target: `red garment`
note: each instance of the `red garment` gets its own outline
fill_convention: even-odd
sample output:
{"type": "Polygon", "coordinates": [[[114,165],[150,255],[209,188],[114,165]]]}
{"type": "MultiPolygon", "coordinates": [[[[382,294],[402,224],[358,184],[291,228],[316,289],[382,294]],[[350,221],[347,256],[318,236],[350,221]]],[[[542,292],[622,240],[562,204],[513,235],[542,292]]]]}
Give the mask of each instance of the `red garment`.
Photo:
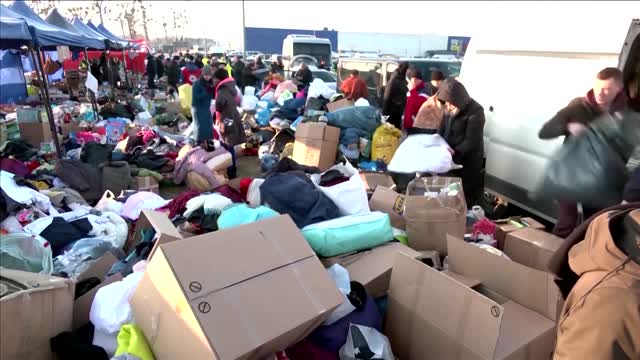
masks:
{"type": "Polygon", "coordinates": [[[156,138],[157,136],[155,132],[151,130],[143,130],[139,132],[138,131],[137,136],[142,138],[142,142],[146,145],[150,141],[156,138]]]}
{"type": "Polygon", "coordinates": [[[202,69],[195,67],[197,68],[190,68],[189,66],[185,66],[182,70],[181,72],[182,72],[183,83],[186,84],[193,86],[193,82],[194,82],[199,79],[202,71],[202,69]]]}
{"type": "Polygon", "coordinates": [[[368,98],[368,89],[366,83],[362,79],[358,77],[351,76],[343,82],[341,86],[341,90],[345,95],[346,99],[355,101],[361,98],[368,98]]]}
{"type": "Polygon", "coordinates": [[[237,190],[228,185],[223,185],[213,190],[213,192],[216,192],[226,197],[232,201],[234,203],[243,203],[245,202],[245,198],[243,198],[241,193],[237,190]]]}
{"type": "Polygon", "coordinates": [[[32,172],[39,167],[40,167],[40,162],[35,160],[31,160],[33,161],[26,162],[24,163],[26,166],[30,174],[32,172]]]}
{"type": "Polygon", "coordinates": [[[425,84],[423,81],[421,84],[414,88],[409,91],[409,95],[407,98],[403,122],[403,129],[411,129],[413,126],[414,118],[418,113],[423,103],[429,98],[426,93],[425,84]]]}
{"type": "Polygon", "coordinates": [[[189,200],[195,197],[200,195],[200,193],[196,191],[188,191],[180,194],[169,203],[165,208],[169,209],[169,216],[170,220],[179,214],[183,214],[186,210],[186,205],[189,200]]]}
{"type": "Polygon", "coordinates": [[[245,199],[246,199],[249,187],[253,180],[254,179],[248,178],[242,178],[239,185],[240,189],[240,192],[245,199]]]}

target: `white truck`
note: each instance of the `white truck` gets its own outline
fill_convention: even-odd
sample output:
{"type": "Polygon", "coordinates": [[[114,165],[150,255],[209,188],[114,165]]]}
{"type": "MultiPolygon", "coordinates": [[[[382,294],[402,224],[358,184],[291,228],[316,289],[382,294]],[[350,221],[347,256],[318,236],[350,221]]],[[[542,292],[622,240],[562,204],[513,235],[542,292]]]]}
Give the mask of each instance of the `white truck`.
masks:
{"type": "Polygon", "coordinates": [[[325,38],[318,38],[312,35],[304,35],[290,34],[283,41],[282,59],[286,72],[299,66],[303,62],[316,67],[323,59],[327,66],[331,68],[332,60],[332,49],[330,40],[325,38]]]}

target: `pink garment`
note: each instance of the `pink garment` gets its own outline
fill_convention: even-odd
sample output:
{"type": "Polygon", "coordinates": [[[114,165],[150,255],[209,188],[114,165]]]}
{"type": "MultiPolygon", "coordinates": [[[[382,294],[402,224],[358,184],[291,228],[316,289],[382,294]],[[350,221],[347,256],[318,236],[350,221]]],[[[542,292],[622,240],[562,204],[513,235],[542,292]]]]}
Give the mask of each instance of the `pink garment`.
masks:
{"type": "Polygon", "coordinates": [[[145,209],[150,210],[156,210],[166,206],[172,200],[165,200],[157,194],[143,191],[144,192],[139,192],[129,197],[124,204],[120,216],[133,220],[137,220],[139,218],[141,211],[145,209]]]}
{"type": "Polygon", "coordinates": [[[216,188],[220,185],[213,175],[213,173],[206,165],[207,161],[219,155],[227,153],[227,150],[221,147],[211,152],[208,152],[199,146],[191,150],[182,158],[177,158],[174,169],[174,182],[178,184],[182,183],[186,177],[187,173],[190,171],[194,171],[207,179],[212,188],[216,188]]]}
{"type": "Polygon", "coordinates": [[[297,87],[293,82],[289,80],[282,83],[278,85],[274,94],[276,99],[280,97],[280,96],[285,90],[289,90],[293,93],[297,93],[297,87]]]}
{"type": "Polygon", "coordinates": [[[79,132],[75,132],[75,136],[79,143],[83,144],[84,143],[96,142],[100,142],[100,137],[98,134],[90,132],[86,132],[78,131],[79,132]]]}
{"type": "Polygon", "coordinates": [[[143,144],[148,144],[149,142],[157,137],[157,135],[154,131],[150,130],[143,130],[139,132],[136,135],[142,138],[143,144]]]}
{"type": "Polygon", "coordinates": [[[296,99],[306,98],[306,93],[303,89],[303,91],[298,91],[300,92],[296,93],[295,98],[296,99]]]}

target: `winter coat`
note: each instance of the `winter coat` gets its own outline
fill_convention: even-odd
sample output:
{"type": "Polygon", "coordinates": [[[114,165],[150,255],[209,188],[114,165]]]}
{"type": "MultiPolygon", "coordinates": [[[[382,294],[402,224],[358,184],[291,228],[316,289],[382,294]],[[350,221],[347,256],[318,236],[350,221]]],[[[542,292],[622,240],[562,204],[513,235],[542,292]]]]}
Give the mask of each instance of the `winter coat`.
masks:
{"type": "Polygon", "coordinates": [[[156,59],[151,56],[148,56],[147,58],[146,71],[146,75],[150,78],[155,78],[156,74],[157,74],[156,67],[156,59]]]}
{"type": "Polygon", "coordinates": [[[185,154],[183,157],[176,159],[176,162],[173,173],[175,183],[180,184],[187,178],[187,172],[194,171],[203,177],[209,182],[211,189],[215,189],[221,185],[215,178],[212,171],[206,166],[206,162],[220,155],[228,153],[222,146],[212,152],[208,152],[200,147],[195,147],[185,154]]]}
{"type": "Polygon", "coordinates": [[[98,200],[102,195],[102,191],[101,174],[97,166],[86,164],[79,160],[69,160],[61,159],[56,163],[55,170],[56,175],[66,184],[73,189],[80,193],[87,202],[92,203],[98,200]]]}
{"type": "Polygon", "coordinates": [[[253,70],[249,67],[245,67],[242,74],[242,83],[244,87],[249,86],[251,86],[255,88],[259,88],[258,85],[258,79],[253,70]]]}
{"type": "Polygon", "coordinates": [[[216,120],[222,135],[224,143],[230,146],[235,146],[246,142],[246,137],[240,114],[237,109],[240,97],[237,91],[235,81],[231,78],[227,78],[218,84],[215,91],[216,105],[216,120]],[[225,122],[232,120],[230,125],[225,122]]]}
{"type": "Polygon", "coordinates": [[[408,95],[404,113],[403,124],[403,129],[409,129],[413,127],[414,119],[417,115],[420,109],[423,104],[428,98],[424,82],[416,87],[410,90],[408,95]]]}
{"type": "Polygon", "coordinates": [[[629,203],[634,202],[640,202],[640,166],[638,166],[632,173],[629,181],[626,186],[624,190],[623,196],[623,200],[629,202],[629,203]]]}
{"type": "Polygon", "coordinates": [[[388,115],[394,108],[399,109],[403,109],[406,103],[406,99],[408,90],[407,83],[404,75],[401,74],[397,71],[393,72],[385,89],[383,99],[383,114],[388,115]]]}
{"type": "MultiPolygon", "coordinates": [[[[540,139],[553,139],[562,136],[570,136],[566,126],[571,122],[575,122],[587,125],[604,113],[596,102],[593,90],[590,90],[585,97],[576,98],[569,103],[566,107],[561,110],[541,128],[538,135],[540,139]]],[[[622,110],[627,107],[627,97],[622,91],[615,99],[609,111],[611,113],[622,110]]]]}
{"type": "Polygon", "coordinates": [[[242,78],[245,66],[243,62],[239,60],[239,61],[231,65],[232,70],[231,75],[232,78],[236,80],[236,84],[241,88],[243,88],[242,78]]]}
{"type": "Polygon", "coordinates": [[[167,80],[169,84],[177,84],[179,81],[181,73],[177,63],[173,60],[169,62],[167,69],[167,80]]]}
{"type": "Polygon", "coordinates": [[[464,166],[461,170],[455,171],[452,175],[461,176],[468,206],[478,205],[478,201],[483,191],[483,176],[482,172],[484,161],[484,145],[483,134],[485,119],[483,107],[470,97],[463,85],[457,81],[451,80],[443,83],[436,95],[438,100],[449,102],[457,106],[461,111],[455,116],[445,116],[440,129],[440,133],[454,151],[453,158],[455,163],[464,166]]]}
{"type": "Polygon", "coordinates": [[[187,63],[183,69],[182,67],[182,73],[183,83],[186,84],[193,85],[200,77],[202,70],[197,67],[194,63],[187,63]]]}
{"type": "Polygon", "coordinates": [[[426,129],[434,129],[439,130],[442,124],[444,113],[444,109],[442,104],[438,100],[436,96],[432,96],[423,103],[419,110],[413,123],[413,128],[426,129]]]}
{"type": "Polygon", "coordinates": [[[301,68],[296,72],[295,77],[297,80],[301,82],[304,87],[308,86],[313,80],[313,75],[310,69],[308,67],[306,68],[301,68]]]}
{"type": "Polygon", "coordinates": [[[425,93],[430,97],[434,96],[437,92],[438,91],[438,87],[434,86],[431,82],[425,82],[425,93]]]}
{"type": "Polygon", "coordinates": [[[209,139],[213,139],[213,117],[210,109],[213,96],[213,87],[212,83],[208,83],[202,78],[194,82],[192,89],[192,113],[195,139],[199,143],[209,139]]]}
{"type": "Polygon", "coordinates": [[[637,240],[640,236],[640,212],[637,202],[634,209],[625,211],[609,211],[595,218],[589,226],[583,240],[572,247],[568,254],[568,266],[578,277],[567,298],[557,328],[557,341],[553,360],[574,359],[640,359],[640,260],[637,251],[637,240]]]}
{"type": "Polygon", "coordinates": [[[368,99],[368,89],[366,83],[362,79],[358,77],[351,76],[343,82],[340,89],[345,95],[346,99],[355,101],[361,98],[368,99]]]}
{"type": "Polygon", "coordinates": [[[156,60],[157,77],[160,78],[164,76],[165,74],[165,69],[163,61],[159,56],[156,60]]]}

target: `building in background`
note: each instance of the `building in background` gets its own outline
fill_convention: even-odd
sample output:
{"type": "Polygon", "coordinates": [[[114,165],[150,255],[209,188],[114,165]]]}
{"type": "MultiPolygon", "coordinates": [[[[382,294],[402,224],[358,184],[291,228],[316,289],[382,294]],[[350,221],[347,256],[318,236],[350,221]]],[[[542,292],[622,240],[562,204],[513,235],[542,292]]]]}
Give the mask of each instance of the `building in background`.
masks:
{"type": "Polygon", "coordinates": [[[347,32],[338,32],[338,51],[341,53],[358,53],[362,54],[393,55],[400,57],[423,57],[426,50],[446,50],[448,38],[446,35],[430,34],[403,34],[381,33],[347,32]]]}
{"type": "Polygon", "coordinates": [[[245,31],[246,35],[246,51],[258,51],[265,54],[281,54],[283,46],[283,41],[287,36],[292,34],[309,35],[314,35],[319,38],[327,38],[331,43],[333,49],[338,49],[338,32],[334,30],[329,30],[325,28],[322,30],[285,29],[262,28],[247,27],[245,31]]]}

